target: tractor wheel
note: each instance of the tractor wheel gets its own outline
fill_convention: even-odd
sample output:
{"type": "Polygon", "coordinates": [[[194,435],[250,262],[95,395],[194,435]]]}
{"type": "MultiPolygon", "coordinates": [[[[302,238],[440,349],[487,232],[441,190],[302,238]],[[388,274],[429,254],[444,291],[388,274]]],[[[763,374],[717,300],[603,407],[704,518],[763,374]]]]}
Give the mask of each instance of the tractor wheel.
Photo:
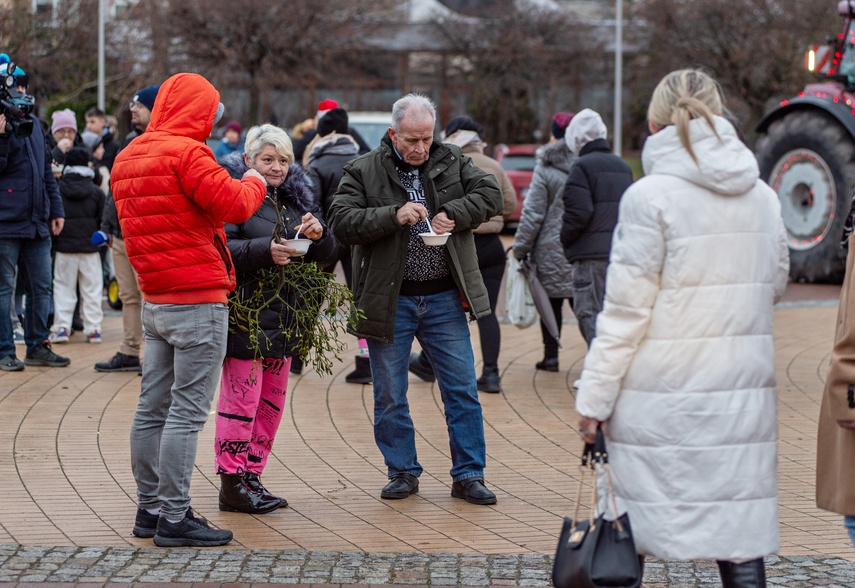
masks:
{"type": "Polygon", "coordinates": [[[845,251],[840,245],[844,224],[851,208],[853,189],[855,185],[855,139],[831,116],[821,111],[802,110],[787,114],[770,125],[766,134],[758,139],[756,148],[761,177],[779,194],[790,250],[790,279],[801,282],[841,282],[845,268],[845,251]]]}
{"type": "Polygon", "coordinates": [[[119,290],[118,283],[115,277],[111,277],[107,287],[107,300],[110,307],[115,310],[121,310],[123,305],[121,300],[119,297],[119,290]]]}

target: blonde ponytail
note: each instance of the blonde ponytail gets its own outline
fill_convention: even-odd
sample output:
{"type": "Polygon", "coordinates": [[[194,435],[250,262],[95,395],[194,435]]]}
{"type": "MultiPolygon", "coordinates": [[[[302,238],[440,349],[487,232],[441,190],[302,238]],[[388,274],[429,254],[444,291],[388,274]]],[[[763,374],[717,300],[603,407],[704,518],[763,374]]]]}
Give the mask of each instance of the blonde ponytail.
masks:
{"type": "Polygon", "coordinates": [[[713,116],[721,113],[724,107],[719,84],[707,74],[699,70],[684,69],[671,72],[663,78],[654,90],[648,110],[648,120],[659,127],[674,125],[681,143],[697,164],[697,159],[690,142],[689,133],[689,124],[691,120],[702,118],[708,123],[715,134],[720,139],[715,127],[713,116]]]}

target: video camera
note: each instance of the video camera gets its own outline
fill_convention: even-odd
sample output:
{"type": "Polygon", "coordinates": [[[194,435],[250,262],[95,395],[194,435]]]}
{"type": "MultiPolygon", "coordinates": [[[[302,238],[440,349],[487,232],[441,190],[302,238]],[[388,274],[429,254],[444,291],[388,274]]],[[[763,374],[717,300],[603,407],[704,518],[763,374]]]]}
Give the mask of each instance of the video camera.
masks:
{"type": "Polygon", "coordinates": [[[6,119],[5,133],[21,138],[29,137],[33,131],[33,120],[27,116],[34,111],[34,97],[20,91],[18,87],[27,87],[27,76],[23,74],[15,75],[16,67],[15,63],[11,62],[6,65],[5,72],[0,72],[0,114],[5,115],[6,119]]]}

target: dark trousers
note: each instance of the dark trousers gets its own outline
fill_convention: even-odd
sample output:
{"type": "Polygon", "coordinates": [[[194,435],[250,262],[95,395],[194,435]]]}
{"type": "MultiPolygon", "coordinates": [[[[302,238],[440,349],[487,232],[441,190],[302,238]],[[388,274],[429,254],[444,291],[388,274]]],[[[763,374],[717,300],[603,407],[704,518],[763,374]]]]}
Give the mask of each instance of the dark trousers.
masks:
{"type": "MultiPolygon", "coordinates": [[[[558,340],[550,334],[543,321],[541,319],[540,324],[544,348],[544,359],[558,358],[558,340]]],[[[559,338],[561,334],[563,318],[562,311],[564,300],[569,300],[572,309],[573,305],[573,298],[550,298],[550,304],[557,323],[559,338]]]]}
{"type": "Polygon", "coordinates": [[[596,333],[596,319],[603,306],[605,291],[605,282],[608,260],[582,260],[573,262],[573,310],[578,322],[581,333],[589,348],[596,333]]]}

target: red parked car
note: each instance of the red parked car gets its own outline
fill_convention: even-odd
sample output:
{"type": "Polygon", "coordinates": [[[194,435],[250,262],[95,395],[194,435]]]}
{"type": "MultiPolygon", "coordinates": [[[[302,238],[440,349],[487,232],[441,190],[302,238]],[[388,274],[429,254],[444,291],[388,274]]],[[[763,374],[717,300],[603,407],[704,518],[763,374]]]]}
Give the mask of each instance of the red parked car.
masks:
{"type": "Polygon", "coordinates": [[[536,160],[535,153],[539,145],[529,144],[516,144],[510,145],[500,144],[495,148],[493,156],[501,165],[510,179],[515,189],[517,197],[517,204],[513,212],[506,221],[506,228],[515,228],[519,223],[524,199],[532,178],[536,160]]]}

